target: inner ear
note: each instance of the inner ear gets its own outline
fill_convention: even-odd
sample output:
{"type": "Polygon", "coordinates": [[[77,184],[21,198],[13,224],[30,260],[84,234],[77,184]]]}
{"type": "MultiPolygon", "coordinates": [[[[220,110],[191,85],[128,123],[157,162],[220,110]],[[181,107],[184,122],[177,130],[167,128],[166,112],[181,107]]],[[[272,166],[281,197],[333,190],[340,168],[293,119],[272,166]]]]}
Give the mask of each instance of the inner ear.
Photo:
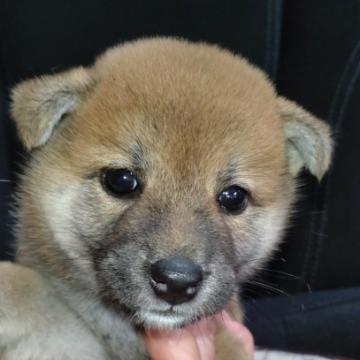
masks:
{"type": "Polygon", "coordinates": [[[278,97],[278,107],[283,123],[284,130],[288,145],[288,155],[290,171],[295,177],[302,168],[307,169],[320,180],[328,169],[330,164],[333,144],[330,128],[326,123],[305,110],[294,102],[290,101],[282,97],[278,97]]]}
{"type": "Polygon", "coordinates": [[[11,114],[16,124],[19,136],[25,147],[29,150],[44,145],[50,138],[56,126],[65,115],[71,113],[82,103],[92,87],[94,82],[88,70],[82,67],[80,67],[55,75],[48,75],[25,81],[19,84],[12,90],[11,97],[12,102],[11,107],[11,114]]]}

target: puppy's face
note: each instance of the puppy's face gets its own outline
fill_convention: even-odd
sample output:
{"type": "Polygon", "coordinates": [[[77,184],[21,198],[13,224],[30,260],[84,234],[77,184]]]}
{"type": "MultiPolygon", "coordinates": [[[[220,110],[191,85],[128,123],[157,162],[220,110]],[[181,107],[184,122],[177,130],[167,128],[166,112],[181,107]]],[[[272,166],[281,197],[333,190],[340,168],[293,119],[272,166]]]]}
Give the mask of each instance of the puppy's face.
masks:
{"type": "Polygon", "coordinates": [[[215,47],[165,39],[139,41],[108,51],[89,69],[79,68],[63,74],[27,81],[13,91],[13,114],[22,140],[29,149],[34,149],[34,155],[20,191],[19,225],[20,261],[31,263],[54,276],[71,282],[72,286],[82,287],[109,306],[116,307],[129,314],[134,322],[150,327],[171,327],[180,326],[223,309],[240,285],[271,252],[281,236],[293,198],[296,174],[303,165],[320,178],[329,165],[331,143],[327,126],[294,104],[278,97],[262,73],[243,60],[215,47]]]}

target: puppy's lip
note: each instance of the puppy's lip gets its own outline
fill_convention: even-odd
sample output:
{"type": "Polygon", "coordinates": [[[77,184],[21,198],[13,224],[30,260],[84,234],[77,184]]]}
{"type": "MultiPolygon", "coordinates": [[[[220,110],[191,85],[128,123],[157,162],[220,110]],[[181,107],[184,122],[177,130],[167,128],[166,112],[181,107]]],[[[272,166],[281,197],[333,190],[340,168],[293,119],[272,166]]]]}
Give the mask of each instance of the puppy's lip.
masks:
{"type": "Polygon", "coordinates": [[[161,311],[143,310],[137,311],[136,315],[134,318],[136,322],[141,323],[142,327],[146,329],[168,330],[172,329],[181,328],[200,320],[201,316],[196,317],[196,316],[191,317],[187,314],[183,313],[178,313],[170,309],[171,310],[161,311]]]}

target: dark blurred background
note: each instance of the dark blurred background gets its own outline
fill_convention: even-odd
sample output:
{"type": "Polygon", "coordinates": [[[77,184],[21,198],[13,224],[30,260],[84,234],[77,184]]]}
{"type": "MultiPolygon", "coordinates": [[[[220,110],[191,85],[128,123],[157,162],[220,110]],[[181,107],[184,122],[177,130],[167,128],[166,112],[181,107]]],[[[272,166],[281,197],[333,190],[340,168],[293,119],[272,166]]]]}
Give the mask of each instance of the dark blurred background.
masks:
{"type": "Polygon", "coordinates": [[[320,186],[308,173],[301,174],[302,194],[286,239],[267,269],[258,275],[248,286],[244,295],[248,299],[248,324],[254,333],[258,344],[287,349],[338,354],[360,358],[360,341],[358,337],[360,322],[360,260],[360,160],[360,1],[356,0],[256,0],[193,1],[187,0],[158,1],[135,0],[131,1],[89,0],[60,1],[0,0],[0,260],[13,259],[15,249],[11,228],[13,223],[9,212],[12,195],[16,186],[17,174],[26,157],[16,137],[14,127],[8,116],[8,90],[18,81],[45,73],[52,73],[80,64],[90,64],[96,55],[109,46],[140,37],[158,35],[180,36],[194,41],[203,40],[221,45],[243,55],[266,71],[276,85],[278,92],[296,101],[318,116],[324,119],[332,126],[337,144],[333,166],[320,186]]]}

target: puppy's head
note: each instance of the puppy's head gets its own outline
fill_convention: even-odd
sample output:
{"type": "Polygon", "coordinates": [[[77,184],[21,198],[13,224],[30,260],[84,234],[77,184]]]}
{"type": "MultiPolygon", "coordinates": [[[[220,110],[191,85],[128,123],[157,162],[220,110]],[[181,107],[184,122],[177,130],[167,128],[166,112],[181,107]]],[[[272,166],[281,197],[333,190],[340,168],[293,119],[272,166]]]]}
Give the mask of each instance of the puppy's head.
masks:
{"type": "Polygon", "coordinates": [[[264,74],[239,57],[213,46],[168,39],[139,41],[109,50],[90,68],[79,68],[57,75],[47,76],[22,83],[14,89],[12,112],[23,144],[34,154],[23,180],[19,196],[19,259],[75,286],[87,289],[90,294],[129,313],[134,321],[149,327],[169,327],[180,326],[220,310],[225,306],[238,287],[271,252],[280,238],[294,197],[295,176],[303,166],[320,179],[329,166],[331,143],[328,127],[294,103],[278,96],[264,74]]]}

